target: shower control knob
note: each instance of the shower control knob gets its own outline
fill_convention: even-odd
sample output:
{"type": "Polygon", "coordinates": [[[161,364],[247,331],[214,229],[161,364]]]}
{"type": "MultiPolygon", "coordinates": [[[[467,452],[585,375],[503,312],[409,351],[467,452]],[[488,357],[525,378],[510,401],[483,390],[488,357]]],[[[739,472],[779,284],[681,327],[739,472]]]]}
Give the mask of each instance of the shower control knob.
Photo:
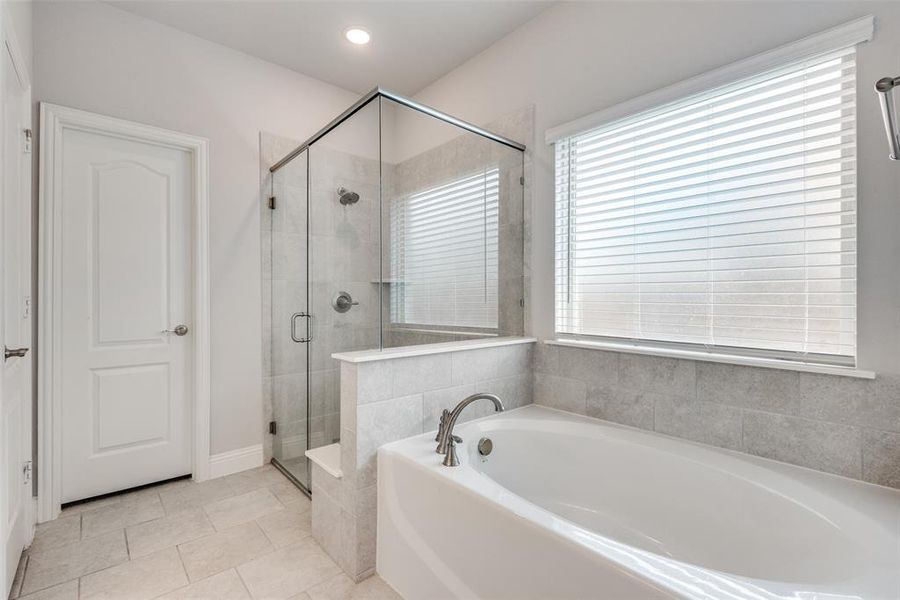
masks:
{"type": "Polygon", "coordinates": [[[345,313],[349,311],[351,307],[359,304],[359,301],[354,301],[349,293],[345,291],[339,291],[332,300],[332,305],[335,311],[341,313],[345,313]]]}

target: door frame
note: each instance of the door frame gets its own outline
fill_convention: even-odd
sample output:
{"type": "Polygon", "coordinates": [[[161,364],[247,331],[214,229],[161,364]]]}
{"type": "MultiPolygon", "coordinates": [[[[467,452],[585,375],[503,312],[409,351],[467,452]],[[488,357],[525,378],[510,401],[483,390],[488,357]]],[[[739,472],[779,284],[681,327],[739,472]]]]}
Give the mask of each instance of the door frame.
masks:
{"type": "MultiPolygon", "coordinates": [[[[15,74],[25,92],[22,109],[26,110],[28,127],[33,129],[32,106],[32,84],[28,67],[24,58],[14,22],[7,3],[2,3],[0,10],[0,41],[3,45],[2,51],[9,54],[15,74]]],[[[33,318],[29,323],[30,351],[25,360],[29,361],[26,366],[28,375],[27,388],[22,390],[22,407],[28,416],[29,431],[23,433],[29,437],[33,437],[34,414],[33,372],[34,323],[33,318]]],[[[33,166],[30,155],[25,161],[27,172],[23,173],[25,197],[19,199],[34,218],[32,187],[33,166]]],[[[26,534],[25,544],[29,546],[34,536],[35,500],[30,494],[23,506],[25,520],[28,528],[26,534]]],[[[13,582],[6,580],[5,570],[6,560],[6,537],[0,539],[0,594],[6,594],[13,582]]],[[[26,234],[31,254],[28,272],[27,295],[33,297],[34,261],[32,231],[28,230],[26,234]]],[[[0,482],[0,493],[6,496],[9,491],[6,487],[7,479],[0,482]]],[[[33,461],[33,438],[31,446],[27,451],[26,457],[33,461]]],[[[3,170],[6,164],[0,163],[0,174],[7,175],[3,170]]],[[[5,102],[5,98],[0,96],[0,103],[5,102]]],[[[4,299],[0,296],[0,309],[4,299]]],[[[6,504],[0,499],[0,506],[6,504]]],[[[1,111],[6,106],[0,106],[1,111]]]]}
{"type": "Polygon", "coordinates": [[[208,480],[210,468],[210,361],[208,139],[49,103],[40,102],[39,190],[38,363],[38,522],[53,520],[59,515],[61,499],[61,354],[61,304],[54,299],[62,297],[61,280],[61,191],[54,185],[61,177],[62,137],[66,129],[94,133],[184,150],[192,155],[193,194],[191,251],[193,260],[192,321],[193,394],[192,403],[192,472],[194,481],[208,480]]]}

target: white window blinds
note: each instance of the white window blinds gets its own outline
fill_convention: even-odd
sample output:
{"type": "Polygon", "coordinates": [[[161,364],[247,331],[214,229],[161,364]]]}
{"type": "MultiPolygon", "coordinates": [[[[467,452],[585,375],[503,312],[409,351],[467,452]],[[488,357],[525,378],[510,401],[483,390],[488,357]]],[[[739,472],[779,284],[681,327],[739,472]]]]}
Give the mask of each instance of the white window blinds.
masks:
{"type": "Polygon", "coordinates": [[[493,168],[436,187],[393,200],[391,211],[391,271],[392,275],[391,318],[393,323],[433,327],[495,329],[498,322],[498,225],[499,169],[493,168]]]}
{"type": "Polygon", "coordinates": [[[556,331],[569,337],[594,336],[628,343],[681,344],[748,353],[845,364],[854,362],[856,338],[856,179],[855,46],[778,67],[775,69],[556,141],[556,331]]]}

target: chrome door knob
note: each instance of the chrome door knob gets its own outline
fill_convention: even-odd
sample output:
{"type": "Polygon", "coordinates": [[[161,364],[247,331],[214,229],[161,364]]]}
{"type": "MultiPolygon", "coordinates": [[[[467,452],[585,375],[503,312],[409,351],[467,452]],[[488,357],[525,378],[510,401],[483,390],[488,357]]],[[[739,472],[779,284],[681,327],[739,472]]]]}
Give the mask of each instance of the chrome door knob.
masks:
{"type": "Polygon", "coordinates": [[[173,333],[178,336],[183,336],[188,333],[189,329],[186,325],[180,324],[173,329],[169,329],[163,330],[163,333],[173,333]]]}

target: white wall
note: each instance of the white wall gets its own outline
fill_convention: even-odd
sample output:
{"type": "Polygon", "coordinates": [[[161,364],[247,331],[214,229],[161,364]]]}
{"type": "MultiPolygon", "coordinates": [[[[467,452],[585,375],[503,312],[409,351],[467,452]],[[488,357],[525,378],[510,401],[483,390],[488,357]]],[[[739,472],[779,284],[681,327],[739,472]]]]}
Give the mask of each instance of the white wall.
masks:
{"type": "Polygon", "coordinates": [[[486,123],[523,105],[536,104],[535,140],[522,140],[531,147],[535,161],[533,206],[531,315],[535,334],[543,338],[553,336],[553,196],[552,147],[543,143],[545,130],[589,113],[870,13],[876,16],[875,40],[861,46],[858,59],[859,274],[859,366],[887,373],[900,373],[900,269],[896,267],[900,249],[900,199],[898,195],[900,164],[890,162],[879,108],[871,86],[879,77],[900,75],[900,3],[874,2],[782,2],[615,2],[569,3],[554,6],[417,94],[415,99],[474,123],[486,123]]]}
{"type": "Polygon", "coordinates": [[[74,107],[206,137],[210,140],[212,376],[211,453],[216,453],[261,443],[261,304],[259,188],[259,131],[264,130],[299,140],[308,137],[357,98],[355,94],[98,2],[37,2],[34,7],[35,69],[34,99],[74,107]]]}
{"type": "Polygon", "coordinates": [[[5,3],[7,7],[8,14],[11,19],[13,27],[20,50],[22,52],[24,61],[29,73],[29,77],[33,77],[33,42],[32,11],[33,3],[29,0],[12,0],[5,3]]]}

